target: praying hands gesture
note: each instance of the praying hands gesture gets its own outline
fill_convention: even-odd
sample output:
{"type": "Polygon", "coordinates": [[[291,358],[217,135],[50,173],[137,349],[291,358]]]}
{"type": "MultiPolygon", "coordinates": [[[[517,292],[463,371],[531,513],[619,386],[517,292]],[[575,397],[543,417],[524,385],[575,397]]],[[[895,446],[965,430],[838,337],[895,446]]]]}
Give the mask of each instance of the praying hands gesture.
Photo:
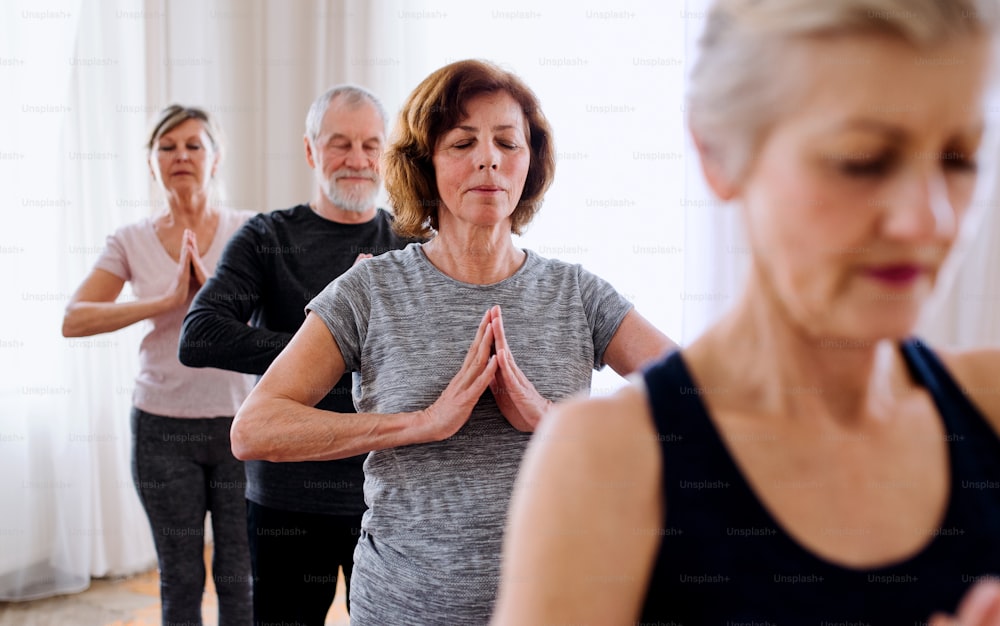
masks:
{"type": "Polygon", "coordinates": [[[206,268],[198,250],[198,246],[195,233],[189,229],[185,229],[183,234],[180,255],[176,268],[176,273],[165,296],[165,302],[167,310],[186,305],[188,297],[192,289],[197,290],[210,278],[210,273],[206,268]]]}
{"type": "Polygon", "coordinates": [[[514,428],[523,432],[532,432],[552,402],[542,397],[516,364],[507,342],[500,307],[495,305],[484,314],[462,366],[441,395],[424,413],[429,423],[433,424],[438,437],[444,439],[456,433],[468,419],[474,406],[487,387],[492,391],[501,412],[514,428]]]}
{"type": "Polygon", "coordinates": [[[512,426],[521,432],[533,432],[544,414],[551,407],[552,402],[542,397],[532,384],[518,367],[507,343],[500,307],[495,305],[487,313],[492,315],[491,321],[493,332],[496,357],[498,368],[489,386],[501,412],[512,426]]]}
{"type": "Polygon", "coordinates": [[[126,282],[123,278],[103,269],[94,268],[71,298],[67,306],[63,322],[62,332],[65,337],[80,337],[115,331],[142,320],[187,306],[189,295],[201,287],[211,274],[207,269],[200,255],[195,235],[192,230],[185,230],[181,242],[179,257],[173,276],[166,290],[160,295],[120,302],[116,302],[126,282]]]}
{"type": "Polygon", "coordinates": [[[196,281],[199,288],[206,283],[211,274],[205,266],[199,252],[195,231],[189,229],[185,229],[183,237],[183,246],[188,252],[192,274],[196,281]]]}

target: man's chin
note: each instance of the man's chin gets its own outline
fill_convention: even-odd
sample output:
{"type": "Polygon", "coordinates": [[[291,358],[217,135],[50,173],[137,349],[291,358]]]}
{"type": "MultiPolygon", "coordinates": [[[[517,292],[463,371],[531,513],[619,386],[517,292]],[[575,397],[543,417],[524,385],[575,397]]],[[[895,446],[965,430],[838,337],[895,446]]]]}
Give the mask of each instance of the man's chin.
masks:
{"type": "Polygon", "coordinates": [[[328,200],[335,206],[343,210],[353,213],[364,213],[373,207],[375,200],[375,195],[367,195],[363,198],[332,194],[327,194],[328,200]]]}

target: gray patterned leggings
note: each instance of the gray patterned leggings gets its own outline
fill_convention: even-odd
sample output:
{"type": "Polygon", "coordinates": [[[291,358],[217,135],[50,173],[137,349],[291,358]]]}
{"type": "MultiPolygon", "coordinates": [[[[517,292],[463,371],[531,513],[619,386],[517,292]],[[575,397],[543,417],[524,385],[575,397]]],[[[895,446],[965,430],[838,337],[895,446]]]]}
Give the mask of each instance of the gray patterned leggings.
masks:
{"type": "Polygon", "coordinates": [[[174,418],[155,415],[133,407],[131,415],[133,446],[132,469],[135,484],[151,526],[159,565],[163,626],[202,626],[201,604],[205,583],[204,550],[204,527],[206,513],[210,511],[214,542],[212,572],[218,598],[218,626],[247,626],[251,624],[251,573],[246,529],[245,478],[243,463],[232,456],[229,434],[232,418],[174,418]]]}

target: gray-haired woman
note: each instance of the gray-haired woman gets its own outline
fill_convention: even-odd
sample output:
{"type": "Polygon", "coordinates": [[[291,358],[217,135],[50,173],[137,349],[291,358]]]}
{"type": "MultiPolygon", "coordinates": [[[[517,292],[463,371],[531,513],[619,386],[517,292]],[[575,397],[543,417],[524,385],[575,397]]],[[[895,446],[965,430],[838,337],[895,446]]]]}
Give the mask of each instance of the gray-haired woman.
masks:
{"type": "MultiPolygon", "coordinates": [[[[734,307],[696,342],[663,360],[615,397],[565,406],[546,419],[529,449],[515,493],[495,624],[923,624],[935,613],[953,612],[974,581],[1000,572],[1000,446],[1000,350],[938,354],[910,335],[970,203],[976,175],[975,155],[983,132],[983,94],[997,30],[996,3],[973,0],[718,0],[711,9],[691,85],[689,122],[709,185],[718,197],[740,204],[753,256],[746,288],[734,307]]],[[[996,588],[979,587],[963,603],[958,616],[966,626],[998,623],[1000,603],[996,588]]]]}

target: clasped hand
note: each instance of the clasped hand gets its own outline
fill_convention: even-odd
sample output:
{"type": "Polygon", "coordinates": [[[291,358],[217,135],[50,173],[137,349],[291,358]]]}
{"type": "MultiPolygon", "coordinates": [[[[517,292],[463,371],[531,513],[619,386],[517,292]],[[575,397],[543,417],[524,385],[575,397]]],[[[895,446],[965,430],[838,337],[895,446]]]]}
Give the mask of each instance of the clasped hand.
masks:
{"type": "Polygon", "coordinates": [[[192,286],[196,290],[207,281],[209,274],[200,255],[195,233],[189,229],[185,229],[183,236],[180,257],[176,269],[176,273],[166,295],[172,305],[177,306],[185,305],[192,286]]]}
{"type": "Polygon", "coordinates": [[[457,432],[468,419],[474,406],[487,387],[492,391],[499,409],[513,427],[524,432],[532,432],[546,411],[552,403],[541,396],[517,365],[507,342],[500,306],[494,306],[485,313],[461,367],[439,398],[425,412],[437,437],[446,438],[457,432]]]}

